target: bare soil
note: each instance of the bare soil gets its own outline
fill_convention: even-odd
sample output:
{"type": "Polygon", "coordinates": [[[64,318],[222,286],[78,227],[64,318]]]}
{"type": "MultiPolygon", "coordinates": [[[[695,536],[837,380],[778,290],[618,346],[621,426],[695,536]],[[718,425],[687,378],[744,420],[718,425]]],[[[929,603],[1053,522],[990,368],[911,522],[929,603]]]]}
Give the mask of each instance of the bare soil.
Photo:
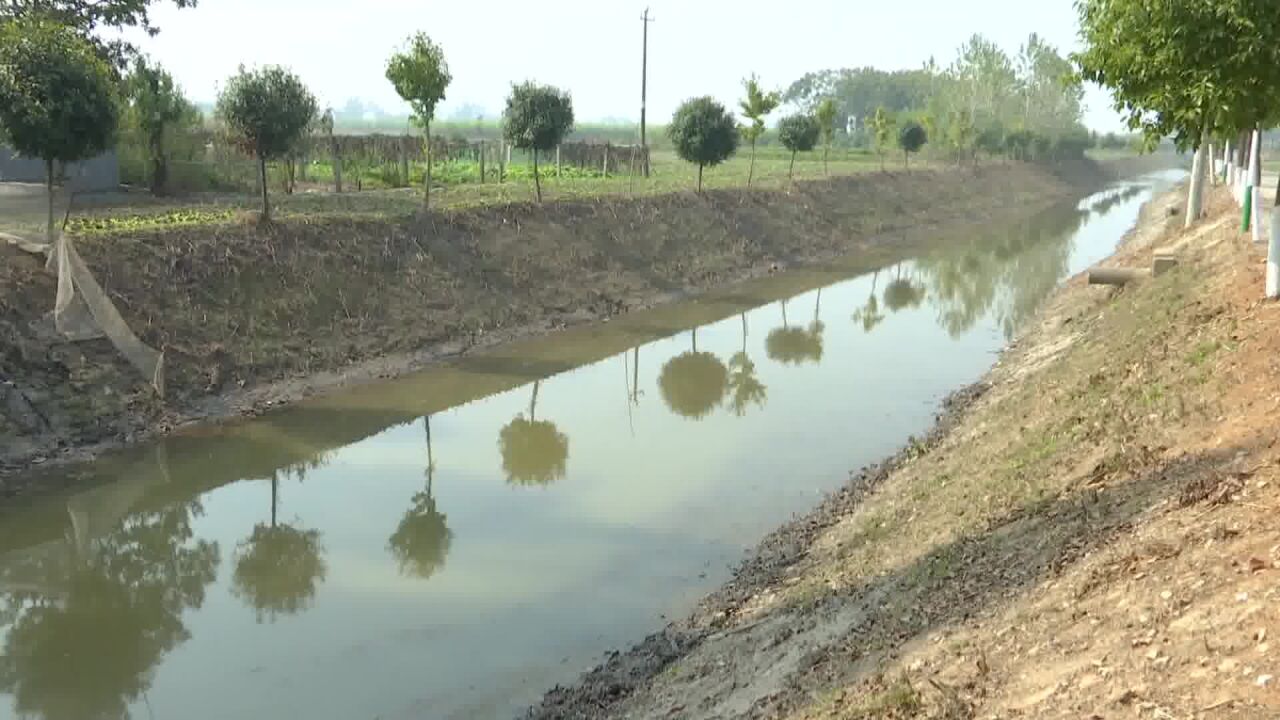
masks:
{"type": "Polygon", "coordinates": [[[77,244],[81,254],[137,335],[165,352],[167,396],[162,402],[106,341],[64,343],[47,326],[56,284],[38,258],[1,244],[0,248],[0,435],[0,494],[20,492],[18,474],[36,464],[84,459],[96,451],[154,436],[193,422],[251,414],[337,386],[405,373],[438,359],[529,335],[608,317],[778,270],[856,252],[892,248],[903,254],[918,248],[927,228],[1028,211],[1101,180],[1102,168],[1089,164],[1064,174],[1024,165],[870,174],[797,184],[787,190],[735,190],[482,208],[424,215],[410,221],[358,218],[292,219],[267,227],[245,222],[86,237],[77,244]]]}
{"type": "Polygon", "coordinates": [[[696,613],[602,665],[574,687],[554,690],[529,715],[536,718],[1280,718],[1280,456],[1280,306],[1262,301],[1263,251],[1239,233],[1238,211],[1221,188],[1211,197],[1209,219],[1184,232],[1178,191],[1149,203],[1139,226],[1108,265],[1148,268],[1155,250],[1175,253],[1180,265],[1170,273],[1118,288],[1087,286],[1079,276],[1065,286],[984,382],[959,395],[932,436],[912,443],[885,465],[863,471],[813,513],[773,533],[727,586],[705,600],[696,613]]]}

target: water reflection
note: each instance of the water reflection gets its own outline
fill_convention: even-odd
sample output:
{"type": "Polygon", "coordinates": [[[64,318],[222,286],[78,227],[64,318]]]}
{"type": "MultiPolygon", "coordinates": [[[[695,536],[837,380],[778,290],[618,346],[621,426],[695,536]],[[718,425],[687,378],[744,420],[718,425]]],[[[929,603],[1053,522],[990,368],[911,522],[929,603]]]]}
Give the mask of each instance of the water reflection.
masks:
{"type": "Polygon", "coordinates": [[[766,350],[769,357],[774,360],[786,364],[799,365],[807,363],[819,363],[823,355],[823,334],[825,327],[820,318],[821,300],[822,289],[818,289],[813,320],[807,328],[791,327],[788,322],[785,300],[780,303],[782,312],[783,326],[770,332],[766,339],[766,350]]]}
{"type": "Polygon", "coordinates": [[[876,289],[880,273],[877,269],[873,274],[869,296],[864,306],[855,311],[852,316],[853,321],[861,324],[864,332],[869,333],[887,317],[879,309],[879,303],[876,289]]]}
{"type": "Polygon", "coordinates": [[[528,416],[521,413],[500,431],[499,447],[508,483],[516,485],[546,485],[565,477],[569,452],[569,438],[551,422],[537,420],[536,413],[537,400],[541,381],[534,381],[528,416]]]}
{"type": "Polygon", "coordinates": [[[235,554],[235,565],[232,581],[232,593],[255,610],[259,623],[266,619],[273,622],[278,616],[294,614],[310,607],[320,583],[324,582],[327,572],[318,530],[299,528],[278,522],[279,488],[279,471],[271,476],[271,510],[270,525],[257,523],[249,537],[238,545],[235,554]]]}
{"type": "Polygon", "coordinates": [[[691,349],[674,357],[664,365],[659,380],[660,390],[666,404],[674,413],[688,419],[697,420],[705,418],[720,404],[727,394],[729,377],[727,368],[716,355],[708,352],[699,352],[697,348],[697,327],[691,331],[691,349]]]}
{"type": "MultiPolygon", "coordinates": [[[[1019,223],[1008,229],[996,230],[992,235],[951,243],[942,250],[917,261],[916,266],[928,289],[928,296],[937,311],[939,324],[954,338],[964,334],[989,313],[993,314],[1006,337],[1011,337],[1066,274],[1073,247],[1072,237],[1089,217],[1089,210],[1066,206],[1052,209],[1027,222],[1019,223]]],[[[890,296],[886,290],[886,305],[890,296]]]]}
{"type": "Polygon", "coordinates": [[[717,582],[743,549],[788,516],[812,506],[814,490],[835,488],[849,467],[873,461],[929,425],[936,399],[983,374],[1002,342],[1064,276],[1106,254],[1137,212],[1119,190],[1011,227],[994,226],[983,236],[932,237],[933,255],[878,270],[861,263],[774,275],[715,298],[635,314],[435,368],[426,373],[326,397],[249,422],[174,436],[154,459],[140,451],[91,470],[109,483],[66,499],[48,497],[0,517],[0,685],[8,715],[78,719],[179,715],[196,719],[277,714],[331,720],[354,717],[437,717],[511,717],[538,693],[598,660],[599,651],[635,641],[717,582]],[[575,439],[575,477],[544,502],[523,486],[544,486],[567,476],[570,434],[575,439]],[[822,303],[852,310],[852,323],[823,324],[822,303]],[[626,418],[616,393],[618,364],[624,373],[626,418]],[[438,472],[433,435],[441,438],[448,462],[438,472]],[[540,388],[554,374],[552,412],[540,388]],[[231,551],[226,572],[218,573],[220,544],[231,551]],[[664,402],[640,402],[656,382],[664,402]],[[1109,218],[1072,233],[1101,209],[1109,218]]]}
{"type": "Polygon", "coordinates": [[[432,448],[430,416],[425,416],[423,420],[427,449],[426,482],[424,490],[413,495],[410,508],[405,514],[388,541],[388,548],[396,559],[402,574],[423,579],[429,578],[443,567],[453,536],[447,525],[447,517],[438,511],[432,492],[435,464],[432,448]]]}
{"type": "Polygon", "coordinates": [[[203,606],[206,588],[216,578],[220,555],[217,543],[194,541],[190,521],[203,510],[198,502],[190,501],[159,510],[133,513],[112,533],[94,540],[77,531],[75,512],[65,540],[47,545],[4,568],[5,619],[10,623],[0,664],[0,690],[13,695],[14,710],[20,715],[35,716],[49,720],[128,717],[128,705],[148,691],[154,670],[164,656],[191,636],[182,620],[183,612],[203,606]]]}
{"type": "Polygon", "coordinates": [[[742,328],[742,349],[732,356],[729,362],[729,374],[728,378],[729,392],[728,404],[732,412],[738,417],[744,417],[749,409],[753,405],[762,410],[767,398],[767,387],[758,379],[756,366],[747,352],[748,325],[746,316],[744,312],[741,316],[742,328]]]}

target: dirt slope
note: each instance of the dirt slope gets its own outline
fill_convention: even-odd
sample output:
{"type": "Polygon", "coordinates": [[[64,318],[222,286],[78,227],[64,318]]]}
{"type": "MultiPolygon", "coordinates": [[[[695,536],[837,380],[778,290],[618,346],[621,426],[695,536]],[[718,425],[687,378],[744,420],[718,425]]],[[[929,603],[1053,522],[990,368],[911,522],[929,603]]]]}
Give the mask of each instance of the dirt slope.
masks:
{"type": "Polygon", "coordinates": [[[545,718],[1280,718],[1280,483],[1280,306],[1261,303],[1261,251],[1239,235],[1235,208],[1221,191],[1211,201],[1213,217],[1188,233],[1169,214],[1180,206],[1176,193],[1147,206],[1141,228],[1110,264],[1146,267],[1155,248],[1176,251],[1182,264],[1173,273],[1119,290],[1089,287],[1074,278],[983,384],[960,396],[940,429],[881,467],[860,474],[815,512],[774,533],[730,585],[706,600],[698,612],[596,670],[574,688],[554,690],[530,716],[545,718]]]}
{"type": "Polygon", "coordinates": [[[1099,179],[1098,167],[1083,167],[1069,182],[1038,167],[1018,165],[976,169],[871,174],[796,185],[791,191],[730,191],[478,209],[426,216],[411,222],[356,220],[291,221],[266,229],[236,224],[84,239],[78,249],[143,341],[165,350],[169,396],[161,404],[106,342],[61,343],[42,321],[53,302],[55,282],[34,257],[0,246],[0,417],[0,475],[40,461],[74,456],[71,450],[138,439],[192,419],[230,416],[345,382],[400,373],[448,353],[608,316],[793,264],[808,263],[874,246],[891,246],[934,225],[1029,211],[1099,179]]]}

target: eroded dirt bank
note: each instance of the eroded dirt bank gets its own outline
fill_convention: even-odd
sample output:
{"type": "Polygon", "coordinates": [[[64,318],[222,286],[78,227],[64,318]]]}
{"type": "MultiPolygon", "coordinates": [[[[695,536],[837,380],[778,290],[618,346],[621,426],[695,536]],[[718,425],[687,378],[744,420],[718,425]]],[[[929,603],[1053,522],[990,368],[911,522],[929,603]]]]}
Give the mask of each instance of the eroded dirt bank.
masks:
{"type": "Polygon", "coordinates": [[[1189,232],[1180,228],[1177,192],[1148,204],[1139,228],[1108,265],[1147,267],[1155,249],[1177,253],[1177,270],[1123,289],[1092,288],[1073,278],[983,383],[957,396],[937,431],[878,468],[866,470],[814,512],[773,533],[731,583],[704,601],[697,612],[587,675],[578,686],[549,693],[535,718],[1280,718],[1280,595],[1280,525],[1280,439],[1280,307],[1262,301],[1262,251],[1239,234],[1238,212],[1220,189],[1211,201],[1211,218],[1189,232]]]}
{"type": "Polygon", "coordinates": [[[135,440],[196,420],[248,413],[337,385],[401,373],[445,355],[602,318],[790,266],[807,264],[867,248],[913,250],[902,238],[919,229],[1028,211],[1102,180],[1106,172],[1091,164],[1067,174],[1026,166],[866,175],[798,185],[791,192],[737,191],[496,208],[427,216],[410,223],[333,219],[279,224],[268,230],[238,225],[83,239],[78,249],[142,340],[166,352],[168,396],[162,404],[106,342],[62,343],[40,322],[52,305],[55,282],[37,259],[6,246],[0,267],[0,391],[0,475],[40,462],[85,456],[84,451],[135,440]]]}

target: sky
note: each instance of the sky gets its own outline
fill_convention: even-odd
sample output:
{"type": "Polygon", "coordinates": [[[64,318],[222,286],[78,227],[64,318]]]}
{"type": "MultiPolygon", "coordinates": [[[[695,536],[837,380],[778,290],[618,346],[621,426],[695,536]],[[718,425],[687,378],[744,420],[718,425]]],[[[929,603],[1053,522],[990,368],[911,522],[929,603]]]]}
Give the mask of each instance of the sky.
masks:
{"type": "MultiPolygon", "coordinates": [[[[353,96],[397,115],[408,111],[383,75],[386,58],[413,32],[424,31],[444,48],[454,79],[436,117],[446,118],[468,104],[497,116],[512,82],[534,80],[570,90],[578,120],[639,119],[643,0],[471,0],[305,0],[201,0],[198,8],[178,10],[168,3],[152,8],[152,20],[162,30],[157,37],[131,36],[142,49],[167,67],[194,101],[213,101],[224,80],[240,65],[280,64],[295,71],[325,105],[341,108],[353,96]]],[[[1079,48],[1073,0],[915,0],[911,2],[852,2],[848,0],[791,0],[786,3],[732,0],[652,0],[649,45],[649,122],[663,123],[686,98],[709,94],[730,105],[740,96],[742,78],[755,71],[766,84],[783,89],[806,72],[839,67],[917,68],[932,56],[946,66],[969,35],[981,33],[1013,54],[1034,31],[1065,52],[1079,48]]],[[[1085,124],[1098,131],[1121,131],[1122,125],[1103,89],[1087,89],[1085,124]]]]}

